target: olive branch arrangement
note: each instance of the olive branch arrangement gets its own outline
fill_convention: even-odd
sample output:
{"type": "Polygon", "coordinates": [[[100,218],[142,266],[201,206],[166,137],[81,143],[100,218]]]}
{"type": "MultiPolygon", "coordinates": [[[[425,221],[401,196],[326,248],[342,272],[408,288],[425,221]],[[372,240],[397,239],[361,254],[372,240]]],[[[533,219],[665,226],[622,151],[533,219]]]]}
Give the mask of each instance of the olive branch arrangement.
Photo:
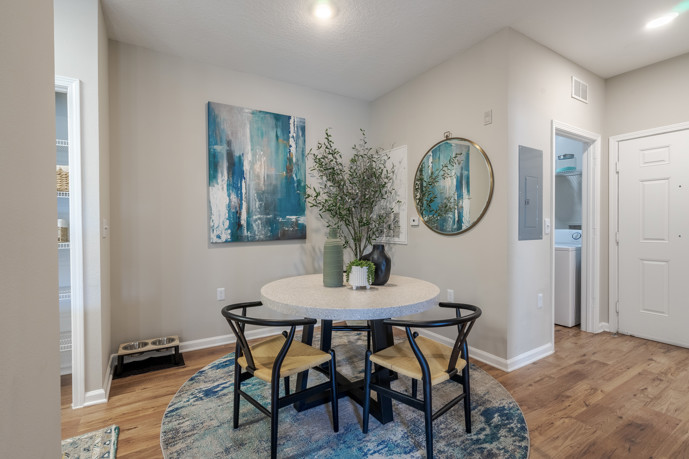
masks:
{"type": "Polygon", "coordinates": [[[389,161],[389,155],[380,148],[372,148],[367,143],[365,131],[361,128],[362,140],[353,147],[353,154],[346,164],[341,153],[335,146],[330,131],[326,128],[324,140],[317,143],[316,151],[310,150],[307,155],[314,162],[310,170],[317,180],[317,185],[306,185],[306,199],[309,205],[315,208],[328,228],[336,228],[345,248],[350,249],[355,261],[364,254],[364,250],[375,241],[399,227],[399,221],[394,218],[396,208],[400,203],[396,198],[394,186],[395,168],[389,161]]]}

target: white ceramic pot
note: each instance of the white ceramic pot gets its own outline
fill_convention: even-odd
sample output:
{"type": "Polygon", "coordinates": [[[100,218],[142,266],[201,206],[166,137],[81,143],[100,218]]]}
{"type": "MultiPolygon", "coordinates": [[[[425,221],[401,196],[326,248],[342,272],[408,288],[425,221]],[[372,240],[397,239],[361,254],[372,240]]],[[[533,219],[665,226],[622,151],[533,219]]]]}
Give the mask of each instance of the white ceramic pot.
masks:
{"type": "Polygon", "coordinates": [[[364,267],[352,266],[351,271],[349,277],[349,282],[353,289],[364,288],[369,289],[370,285],[368,281],[368,267],[364,267]]]}

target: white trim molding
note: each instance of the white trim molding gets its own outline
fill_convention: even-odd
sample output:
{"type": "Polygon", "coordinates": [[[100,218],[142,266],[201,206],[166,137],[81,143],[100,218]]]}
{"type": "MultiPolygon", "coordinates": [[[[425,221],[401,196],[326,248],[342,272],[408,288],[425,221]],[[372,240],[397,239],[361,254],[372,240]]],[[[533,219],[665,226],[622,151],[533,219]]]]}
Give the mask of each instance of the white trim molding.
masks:
{"type": "Polygon", "coordinates": [[[83,407],[107,403],[107,395],[105,389],[98,389],[93,391],[90,391],[85,394],[83,407]]]}
{"type": "Polygon", "coordinates": [[[71,320],[72,364],[72,408],[79,408],[87,404],[87,396],[85,392],[85,332],[84,328],[83,271],[82,195],[81,141],[80,104],[80,81],[77,79],[55,75],[55,91],[67,94],[68,136],[68,149],[70,172],[70,245],[71,320]]]}
{"type": "MultiPolygon", "coordinates": [[[[551,342],[545,345],[527,352],[508,360],[496,356],[476,348],[469,347],[470,358],[483,362],[506,372],[510,372],[553,354],[555,350],[551,342]]],[[[237,339],[231,334],[184,342],[180,342],[180,353],[215,347],[235,343],[237,339]]],[[[106,377],[105,389],[88,392],[85,406],[107,402],[111,383],[118,355],[112,354],[110,360],[106,377]]],[[[248,340],[273,336],[283,332],[283,328],[264,328],[249,331],[245,334],[248,340]]],[[[454,346],[454,340],[428,330],[418,329],[419,334],[449,346],[454,346]]]]}
{"type": "Polygon", "coordinates": [[[85,394],[83,407],[106,403],[107,403],[113,377],[114,365],[117,359],[115,353],[109,358],[109,363],[107,367],[102,389],[97,389],[93,391],[90,391],[85,394]]]}
{"type": "MultiPolygon", "coordinates": [[[[183,342],[180,343],[180,352],[185,352],[209,348],[224,345],[235,343],[237,338],[232,334],[227,334],[208,338],[183,342]]],[[[267,337],[276,335],[280,333],[284,330],[288,330],[288,328],[263,327],[258,329],[250,330],[245,333],[247,340],[267,337]]]]}
{"type": "MultiPolygon", "coordinates": [[[[506,372],[510,372],[534,362],[550,355],[554,353],[554,347],[552,342],[526,352],[510,359],[501,358],[482,350],[469,346],[469,354],[470,358],[480,361],[506,372]]],[[[454,340],[428,330],[422,329],[417,329],[420,335],[424,336],[433,340],[450,346],[454,346],[454,340]]]]}
{"type": "MultiPolygon", "coordinates": [[[[583,240],[581,258],[581,265],[586,268],[581,278],[581,297],[586,306],[582,309],[581,330],[596,333],[602,331],[599,325],[600,319],[600,211],[601,196],[600,173],[600,151],[601,135],[555,120],[552,120],[552,151],[554,156],[556,134],[574,138],[590,145],[587,151],[582,178],[582,187],[586,199],[582,201],[582,228],[583,240]]],[[[555,215],[554,189],[555,161],[551,158],[553,185],[551,195],[551,215],[555,215]]],[[[554,248],[551,248],[551,298],[554,298],[554,248]]],[[[554,343],[554,327],[551,341],[554,343]]],[[[554,301],[552,305],[554,316],[554,301]]]]}
{"type": "MultiPolygon", "coordinates": [[[[180,342],[180,353],[216,347],[235,343],[237,338],[232,334],[218,336],[184,342],[180,342]]],[[[87,405],[107,402],[111,384],[114,373],[114,368],[117,362],[117,355],[113,353],[110,357],[104,385],[104,389],[90,392],[86,395],[89,397],[87,405]]],[[[246,339],[250,340],[277,335],[284,331],[288,331],[290,328],[268,327],[246,331],[246,339]]],[[[148,357],[144,355],[132,357],[132,360],[142,360],[148,357]]],[[[302,327],[297,327],[297,331],[301,331],[302,327]]],[[[167,352],[171,354],[172,350],[170,348],[167,352]]]]}

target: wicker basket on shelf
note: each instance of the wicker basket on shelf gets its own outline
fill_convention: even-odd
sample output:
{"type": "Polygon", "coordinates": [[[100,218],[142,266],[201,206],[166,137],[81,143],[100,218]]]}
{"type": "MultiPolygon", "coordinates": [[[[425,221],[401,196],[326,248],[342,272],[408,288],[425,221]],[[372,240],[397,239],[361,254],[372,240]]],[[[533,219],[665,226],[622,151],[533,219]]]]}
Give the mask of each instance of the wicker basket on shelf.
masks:
{"type": "Polygon", "coordinates": [[[57,166],[56,172],[57,184],[57,192],[69,192],[69,171],[68,166],[57,166]]]}
{"type": "Polygon", "coordinates": [[[69,242],[69,229],[67,223],[64,219],[58,219],[57,221],[58,237],[58,243],[65,243],[69,242]]]}

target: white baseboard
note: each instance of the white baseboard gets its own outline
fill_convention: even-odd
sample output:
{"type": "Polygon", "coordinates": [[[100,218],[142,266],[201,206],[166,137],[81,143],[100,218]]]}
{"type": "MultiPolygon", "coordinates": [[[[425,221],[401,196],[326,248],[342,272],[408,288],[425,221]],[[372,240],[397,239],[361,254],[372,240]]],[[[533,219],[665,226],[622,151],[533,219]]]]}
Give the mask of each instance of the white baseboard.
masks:
{"type": "MultiPolygon", "coordinates": [[[[496,356],[476,348],[469,347],[470,357],[507,372],[512,371],[552,354],[554,350],[552,342],[508,360],[496,356]]],[[[180,352],[185,352],[215,347],[234,343],[236,340],[233,334],[228,334],[203,339],[180,342],[180,352]]],[[[92,405],[107,402],[117,357],[116,354],[112,354],[110,359],[103,389],[87,392],[84,406],[92,405]]],[[[246,336],[248,340],[271,336],[282,332],[282,329],[272,328],[262,328],[246,332],[246,336]]],[[[419,334],[450,346],[454,345],[454,340],[433,332],[419,329],[419,334]]]]}
{"type": "Polygon", "coordinates": [[[553,354],[554,352],[554,347],[553,343],[548,343],[539,347],[526,352],[506,361],[507,362],[506,369],[503,371],[509,372],[525,366],[536,361],[553,354]]]}
{"type": "MultiPolygon", "coordinates": [[[[204,349],[224,345],[235,343],[237,338],[232,334],[228,334],[207,338],[183,342],[180,342],[180,352],[185,352],[204,349]]],[[[266,327],[248,331],[245,333],[247,340],[249,340],[276,335],[288,330],[288,328],[266,327]]],[[[300,331],[302,327],[297,327],[297,331],[300,331]]]]}
{"type": "MultiPolygon", "coordinates": [[[[233,334],[227,334],[229,335],[224,335],[201,339],[183,342],[180,342],[180,352],[185,352],[203,349],[234,343],[236,340],[233,334]]],[[[247,337],[252,332],[247,332],[247,337]]]]}
{"type": "MultiPolygon", "coordinates": [[[[469,346],[469,354],[470,358],[480,361],[506,372],[510,372],[554,353],[554,348],[552,342],[527,352],[508,360],[503,358],[498,357],[485,351],[469,346]]],[[[454,346],[454,340],[433,332],[427,330],[417,329],[419,334],[450,346],[454,346]]]]}
{"type": "Polygon", "coordinates": [[[610,331],[610,327],[609,323],[604,322],[600,322],[598,326],[598,332],[602,332],[604,331],[608,332],[610,331]]]}
{"type": "MultiPolygon", "coordinates": [[[[85,402],[83,406],[93,405],[107,402],[114,372],[114,368],[117,362],[117,354],[111,354],[103,389],[92,391],[86,393],[85,402]]],[[[236,338],[233,334],[229,334],[196,340],[180,342],[180,353],[197,350],[215,347],[236,342],[236,338]]],[[[246,332],[246,338],[249,340],[266,337],[278,334],[282,332],[283,328],[261,328],[246,332]]],[[[132,360],[143,359],[148,357],[145,354],[132,357],[132,360]]],[[[298,331],[302,328],[298,326],[298,331]]]]}
{"type": "Polygon", "coordinates": [[[107,402],[113,377],[114,364],[112,363],[116,361],[116,357],[115,360],[111,355],[107,370],[104,383],[105,402],[107,402]]]}
{"type": "MultiPolygon", "coordinates": [[[[108,363],[102,389],[98,389],[91,391],[85,393],[84,404],[80,407],[82,407],[100,404],[107,403],[112,380],[114,364],[113,361],[116,360],[115,355],[111,355],[110,359],[108,363]]],[[[75,408],[81,408],[79,407],[72,407],[75,408]]]]}
{"type": "Polygon", "coordinates": [[[84,404],[83,407],[100,404],[107,403],[107,395],[105,389],[97,389],[97,390],[86,392],[84,400],[84,404]]]}

